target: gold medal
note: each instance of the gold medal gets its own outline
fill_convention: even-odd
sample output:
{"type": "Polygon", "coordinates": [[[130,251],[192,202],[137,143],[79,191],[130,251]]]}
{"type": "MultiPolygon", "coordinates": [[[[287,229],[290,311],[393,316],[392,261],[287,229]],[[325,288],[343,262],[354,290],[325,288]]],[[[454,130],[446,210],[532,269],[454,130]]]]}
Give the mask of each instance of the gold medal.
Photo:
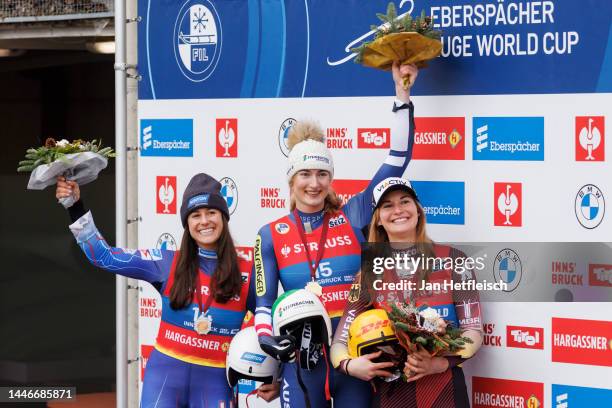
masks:
{"type": "Polygon", "coordinates": [[[305,289],[316,295],[320,297],[323,293],[322,288],[319,283],[313,280],[306,284],[305,289]]]}
{"type": "Polygon", "coordinates": [[[194,321],[194,328],[197,333],[201,335],[204,335],[209,333],[211,329],[212,325],[212,318],[211,316],[202,314],[194,321]]]}

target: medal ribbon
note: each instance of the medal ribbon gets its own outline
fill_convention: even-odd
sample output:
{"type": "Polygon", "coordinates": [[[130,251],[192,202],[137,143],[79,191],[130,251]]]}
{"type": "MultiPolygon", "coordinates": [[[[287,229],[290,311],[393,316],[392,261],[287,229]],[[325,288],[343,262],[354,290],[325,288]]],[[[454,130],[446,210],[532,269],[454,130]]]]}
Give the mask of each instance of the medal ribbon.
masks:
{"type": "Polygon", "coordinates": [[[302,221],[296,208],[293,213],[297,227],[300,237],[305,249],[305,253],[307,258],[310,269],[311,275],[311,280],[315,282],[316,275],[316,271],[324,253],[324,245],[327,235],[329,227],[329,221],[330,217],[329,213],[326,213],[323,219],[323,224],[320,238],[319,240],[317,256],[315,263],[313,263],[308,244],[306,240],[304,228],[302,224],[302,221]]]}
{"type": "Polygon", "coordinates": [[[204,305],[202,302],[202,288],[200,276],[200,270],[198,269],[196,281],[197,286],[197,290],[198,306],[200,310],[200,315],[205,314],[209,308],[212,302],[214,297],[212,292],[213,280],[211,276],[211,285],[209,285],[209,294],[204,305]]]}

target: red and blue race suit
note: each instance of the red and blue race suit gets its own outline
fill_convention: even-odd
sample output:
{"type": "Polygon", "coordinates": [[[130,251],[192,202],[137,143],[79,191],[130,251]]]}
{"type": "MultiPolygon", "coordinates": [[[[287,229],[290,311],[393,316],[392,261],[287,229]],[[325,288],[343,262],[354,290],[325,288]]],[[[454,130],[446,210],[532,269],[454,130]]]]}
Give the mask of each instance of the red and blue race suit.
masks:
{"type": "MultiPolygon", "coordinates": [[[[322,300],[332,321],[332,328],[335,330],[346,304],[351,283],[360,268],[360,243],[365,240],[362,229],[369,224],[374,210],[372,196],[373,188],[385,178],[402,176],[410,160],[414,138],[413,105],[409,104],[408,109],[400,109],[393,113],[391,121],[391,150],[365,190],[351,198],[329,221],[329,228],[324,247],[324,253],[316,272],[316,279],[323,290],[322,300]]],[[[299,213],[301,219],[297,220],[290,214],[262,227],[256,239],[254,251],[254,265],[256,297],[255,326],[259,337],[272,335],[271,308],[278,295],[278,281],[282,283],[284,291],[303,288],[312,278],[306,254],[295,222],[309,223],[312,233],[306,233],[306,240],[313,260],[317,258],[318,246],[324,215],[321,211],[313,214],[299,213]]],[[[332,370],[329,386],[336,406],[357,408],[370,406],[371,390],[368,383],[332,370]]],[[[297,379],[295,363],[286,363],[283,367],[281,390],[281,407],[301,408],[305,405],[305,398],[297,379]]],[[[302,370],[300,374],[310,397],[311,407],[317,408],[326,406],[326,364],[319,364],[312,370],[302,370]]]]}
{"type": "Polygon", "coordinates": [[[194,329],[194,319],[200,311],[200,306],[210,295],[210,281],[217,264],[217,257],[214,251],[199,249],[199,262],[200,296],[195,292],[191,304],[183,309],[175,310],[170,307],[169,297],[179,252],[159,249],[133,250],[110,247],[96,228],[91,213],[87,212],[70,226],[79,246],[93,265],[120,275],[149,282],[159,291],[162,301],[161,319],[156,343],[147,363],[141,399],[141,408],[158,407],[218,407],[229,408],[232,404],[232,391],[226,381],[225,369],[226,355],[232,337],[240,330],[247,309],[253,310],[254,288],[250,283],[251,263],[239,257],[239,268],[241,272],[243,285],[240,293],[225,303],[211,302],[206,314],[212,318],[210,333],[200,335],[194,329]]]}

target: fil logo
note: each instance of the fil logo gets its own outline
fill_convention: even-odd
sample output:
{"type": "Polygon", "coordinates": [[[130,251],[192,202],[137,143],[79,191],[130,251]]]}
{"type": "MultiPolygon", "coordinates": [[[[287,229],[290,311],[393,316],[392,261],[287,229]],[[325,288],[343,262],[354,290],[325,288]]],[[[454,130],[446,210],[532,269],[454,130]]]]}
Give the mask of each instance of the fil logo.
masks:
{"type": "Polygon", "coordinates": [[[234,118],[228,119],[216,119],[216,157],[226,158],[231,157],[237,157],[238,133],[238,119],[234,118]]]}
{"type": "Polygon", "coordinates": [[[156,214],[176,214],[176,201],[177,181],[176,176],[156,176],[156,214]]]}
{"type": "Polygon", "coordinates": [[[222,30],[220,18],[212,2],[208,0],[188,0],[182,6],[175,21],[174,32],[174,54],[179,69],[186,78],[194,82],[200,82],[205,80],[214,72],[220,57],[222,45],[222,30]]]}
{"type": "Polygon", "coordinates": [[[288,140],[288,135],[291,127],[297,123],[296,119],[290,118],[286,118],[282,123],[279,129],[278,135],[278,139],[280,150],[287,158],[289,153],[288,140]]]}
{"type": "Polygon", "coordinates": [[[288,258],[288,257],[291,252],[291,248],[286,243],[281,249],[281,254],[282,254],[284,258],[288,258]]]}
{"type": "Polygon", "coordinates": [[[555,408],[568,408],[568,395],[567,393],[563,393],[556,396],[555,401],[556,403],[555,408]]]}
{"type": "Polygon", "coordinates": [[[602,222],[605,212],[605,200],[602,192],[596,185],[588,184],[582,187],[578,192],[575,199],[575,212],[577,219],[582,226],[587,229],[594,229],[602,222]]]}
{"type": "Polygon", "coordinates": [[[222,196],[225,200],[227,204],[230,215],[233,214],[236,209],[238,201],[238,191],[237,186],[233,179],[228,177],[224,177],[219,181],[222,187],[220,192],[222,196]]]}
{"type": "Polygon", "coordinates": [[[171,251],[177,250],[177,244],[175,239],[171,234],[167,233],[163,233],[158,239],[156,244],[156,248],[158,249],[165,250],[173,250],[171,251]]]}
{"type": "Polygon", "coordinates": [[[535,349],[543,349],[543,339],[544,337],[542,328],[515,326],[507,326],[506,330],[507,334],[507,339],[506,343],[508,347],[535,349]]]}
{"type": "Polygon", "coordinates": [[[385,149],[390,147],[390,128],[358,128],[357,130],[358,148],[374,148],[385,149]]]}
{"type": "Polygon", "coordinates": [[[476,131],[477,135],[476,140],[476,148],[478,152],[480,152],[488,147],[488,125],[486,125],[479,127],[476,131]]]}
{"type": "Polygon", "coordinates": [[[575,120],[575,132],[576,150],[575,161],[604,161],[605,157],[605,120],[604,116],[577,116],[575,120]]]}
{"type": "Polygon", "coordinates": [[[510,183],[496,182],[494,185],[494,225],[499,226],[518,227],[522,225],[522,183],[510,183]]]}

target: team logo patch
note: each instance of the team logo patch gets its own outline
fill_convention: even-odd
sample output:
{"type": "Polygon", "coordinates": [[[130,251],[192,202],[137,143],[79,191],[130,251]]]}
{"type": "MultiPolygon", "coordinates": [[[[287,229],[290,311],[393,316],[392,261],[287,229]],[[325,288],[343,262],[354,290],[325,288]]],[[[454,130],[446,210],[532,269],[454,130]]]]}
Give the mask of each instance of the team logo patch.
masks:
{"type": "Polygon", "coordinates": [[[290,226],[286,223],[277,223],[274,228],[279,234],[283,234],[283,235],[289,232],[290,230],[290,226]]]}
{"type": "Polygon", "coordinates": [[[602,191],[596,186],[591,184],[587,184],[578,191],[575,201],[575,212],[578,222],[585,228],[590,229],[594,229],[602,222],[605,211],[605,201],[602,191]]]}
{"type": "Polygon", "coordinates": [[[225,200],[227,204],[230,215],[234,213],[237,207],[238,201],[238,191],[237,186],[233,179],[225,177],[220,180],[221,188],[221,195],[225,200]]]}
{"type": "Polygon", "coordinates": [[[289,152],[289,148],[287,143],[288,139],[288,134],[291,128],[297,121],[292,118],[286,118],[282,123],[279,129],[278,136],[279,146],[282,153],[288,158],[289,152]]]}
{"type": "Polygon", "coordinates": [[[348,297],[348,301],[352,303],[356,302],[359,298],[360,294],[360,290],[361,286],[360,283],[353,283],[351,286],[348,297]]]}
{"type": "Polygon", "coordinates": [[[512,292],[518,287],[522,277],[522,263],[517,253],[511,249],[507,248],[499,252],[496,256],[493,269],[494,278],[496,282],[504,281],[507,285],[507,289],[506,292],[512,292]]]}
{"type": "Polygon", "coordinates": [[[168,233],[164,233],[158,238],[156,246],[157,249],[166,250],[175,250],[177,249],[177,245],[176,241],[172,235],[168,233]]]}
{"type": "Polygon", "coordinates": [[[200,82],[206,80],[214,71],[219,61],[222,47],[222,30],[220,18],[212,2],[208,0],[189,0],[182,5],[175,22],[174,33],[174,54],[179,69],[186,78],[194,82],[200,82]]]}

